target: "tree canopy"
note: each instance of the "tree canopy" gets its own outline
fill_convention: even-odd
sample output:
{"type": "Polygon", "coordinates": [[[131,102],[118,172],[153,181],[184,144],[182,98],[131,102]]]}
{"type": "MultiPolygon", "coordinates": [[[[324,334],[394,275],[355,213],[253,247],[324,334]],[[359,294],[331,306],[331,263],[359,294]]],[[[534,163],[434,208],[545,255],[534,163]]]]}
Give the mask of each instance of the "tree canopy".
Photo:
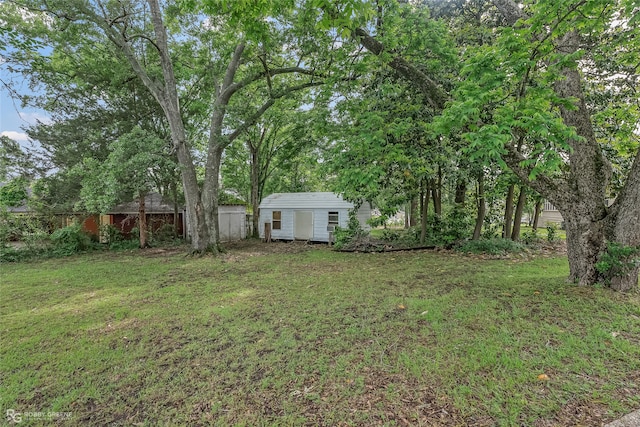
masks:
{"type": "MultiPolygon", "coordinates": [[[[640,6],[637,0],[606,0],[532,1],[494,0],[409,2],[392,0],[235,1],[128,2],[101,0],[91,2],[22,0],[0,5],[5,13],[3,40],[9,47],[4,67],[23,74],[45,90],[37,102],[54,115],[54,124],[34,126],[29,135],[43,142],[54,165],[71,171],[74,165],[105,162],[116,151],[115,140],[125,151],[136,146],[132,131],[139,128],[166,141],[162,157],[176,157],[187,208],[193,250],[218,250],[217,210],[222,186],[249,200],[255,209],[265,191],[330,187],[349,198],[373,201],[388,215],[406,202],[412,217],[421,217],[424,237],[429,209],[433,209],[433,227],[475,215],[474,239],[494,217],[504,217],[503,236],[517,238],[520,219],[530,193],[550,201],[562,214],[566,225],[570,279],[584,285],[604,281],[621,290],[637,284],[638,266],[630,257],[624,274],[603,271],[596,266],[612,244],[633,248],[640,246],[640,131],[638,18],[640,6]],[[300,174],[309,174],[318,182],[298,186],[300,174]],[[493,212],[498,198],[505,215],[493,212]]],[[[146,167],[122,161],[119,176],[146,167]]],[[[128,151],[130,161],[140,158],[128,151]]]]}

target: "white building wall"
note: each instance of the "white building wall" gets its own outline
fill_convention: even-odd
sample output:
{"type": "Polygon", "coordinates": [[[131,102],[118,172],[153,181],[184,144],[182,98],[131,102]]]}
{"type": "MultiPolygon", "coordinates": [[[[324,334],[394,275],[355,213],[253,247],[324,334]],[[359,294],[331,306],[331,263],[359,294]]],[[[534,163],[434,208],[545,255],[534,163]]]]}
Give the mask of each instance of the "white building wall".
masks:
{"type": "MultiPolygon", "coordinates": [[[[280,230],[275,230],[272,228],[271,235],[272,239],[279,240],[294,240],[294,211],[313,211],[313,238],[310,240],[321,242],[329,242],[329,232],[328,228],[329,222],[329,212],[338,212],[339,227],[344,228],[348,227],[349,209],[281,209],[282,226],[280,230]]],[[[272,223],[272,212],[279,209],[261,209],[260,214],[260,237],[264,239],[264,226],[265,222],[272,223]]],[[[366,222],[370,217],[370,208],[361,208],[358,213],[358,217],[363,228],[368,229],[370,228],[366,222]]]]}
{"type": "MultiPolygon", "coordinates": [[[[353,208],[353,204],[345,201],[333,193],[280,193],[269,196],[263,200],[260,206],[259,225],[259,236],[264,239],[264,226],[265,222],[272,223],[273,211],[281,211],[281,230],[274,230],[272,226],[271,239],[293,240],[295,235],[294,224],[294,211],[313,211],[313,241],[329,242],[328,219],[329,212],[338,212],[339,227],[344,228],[348,227],[348,220],[349,210],[353,208]]],[[[369,229],[367,222],[371,215],[370,204],[366,203],[359,210],[357,216],[363,228],[369,229]]]]}

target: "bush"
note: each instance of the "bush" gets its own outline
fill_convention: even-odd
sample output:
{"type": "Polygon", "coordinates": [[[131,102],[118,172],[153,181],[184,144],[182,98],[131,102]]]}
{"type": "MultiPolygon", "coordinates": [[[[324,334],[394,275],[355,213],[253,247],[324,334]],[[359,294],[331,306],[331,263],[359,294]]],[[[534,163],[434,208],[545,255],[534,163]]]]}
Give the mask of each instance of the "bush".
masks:
{"type": "Polygon", "coordinates": [[[429,219],[429,227],[432,231],[431,236],[432,242],[438,245],[450,246],[457,242],[469,237],[473,231],[473,216],[465,209],[452,209],[448,214],[441,216],[434,216],[429,219]]]}
{"type": "Polygon", "coordinates": [[[420,244],[420,238],[421,230],[419,226],[401,230],[391,230],[387,229],[383,230],[382,235],[380,239],[391,244],[397,244],[400,246],[412,247],[416,246],[420,244]]]}
{"type": "Polygon", "coordinates": [[[114,243],[124,240],[124,238],[121,232],[118,228],[111,224],[107,224],[99,226],[99,232],[101,237],[104,241],[106,243],[110,246],[114,243]]]}
{"type": "Polygon", "coordinates": [[[390,242],[395,242],[401,239],[401,233],[399,230],[385,229],[382,232],[382,234],[381,239],[390,242]]]}
{"type": "Polygon", "coordinates": [[[349,211],[349,219],[347,228],[336,227],[334,234],[334,246],[336,250],[344,249],[353,242],[368,236],[368,233],[361,226],[357,216],[357,207],[349,211]]]}
{"type": "Polygon", "coordinates": [[[538,240],[537,233],[532,230],[528,230],[523,232],[520,238],[523,243],[527,245],[530,245],[534,243],[538,240]]]}
{"type": "Polygon", "coordinates": [[[558,228],[556,224],[554,223],[550,223],[546,225],[547,235],[547,241],[550,242],[554,242],[558,240],[557,230],[558,228]]]}
{"type": "Polygon", "coordinates": [[[0,262],[16,262],[27,258],[27,251],[18,250],[10,246],[6,246],[0,245],[0,262]]]}
{"type": "Polygon", "coordinates": [[[640,247],[625,246],[614,242],[609,242],[605,251],[600,254],[599,260],[594,267],[603,275],[609,278],[614,277],[620,277],[624,276],[633,270],[636,266],[640,265],[640,247]]]}
{"type": "Polygon", "coordinates": [[[477,240],[468,241],[459,246],[459,250],[466,253],[501,255],[509,253],[516,253],[524,251],[523,245],[510,239],[494,238],[495,239],[477,240]]]}
{"type": "Polygon", "coordinates": [[[159,229],[152,233],[151,238],[154,242],[163,242],[165,243],[174,241],[176,239],[175,234],[175,227],[171,224],[163,224],[159,229]]]}
{"type": "Polygon", "coordinates": [[[51,240],[54,246],[53,249],[54,253],[60,255],[69,255],[87,250],[92,247],[92,241],[90,236],[82,230],[80,225],[76,224],[56,230],[51,236],[51,240]]]}
{"type": "Polygon", "coordinates": [[[123,250],[132,250],[139,249],[140,245],[139,239],[122,239],[109,244],[109,249],[114,251],[123,250]]]}

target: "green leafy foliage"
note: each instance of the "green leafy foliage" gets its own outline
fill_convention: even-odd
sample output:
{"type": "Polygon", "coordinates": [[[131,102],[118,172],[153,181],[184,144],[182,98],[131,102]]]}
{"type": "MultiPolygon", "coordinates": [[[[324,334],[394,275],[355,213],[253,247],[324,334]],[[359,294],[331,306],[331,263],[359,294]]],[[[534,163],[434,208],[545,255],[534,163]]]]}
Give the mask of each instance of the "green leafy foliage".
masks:
{"type": "Polygon", "coordinates": [[[28,198],[27,189],[28,184],[25,178],[15,178],[0,187],[0,206],[11,207],[18,207],[25,204],[28,198]]]}
{"type": "Polygon", "coordinates": [[[363,238],[367,237],[369,233],[365,230],[361,226],[357,216],[357,208],[349,210],[349,218],[347,228],[337,227],[334,232],[334,248],[337,250],[343,249],[349,245],[363,238]]]}
{"type": "Polygon", "coordinates": [[[602,252],[598,261],[595,266],[598,271],[604,276],[609,278],[617,276],[619,277],[627,274],[635,268],[640,266],[640,247],[625,246],[614,242],[608,242],[606,250],[602,252]]]}
{"type": "Polygon", "coordinates": [[[381,238],[383,241],[391,243],[393,245],[397,244],[398,246],[407,247],[417,247],[420,243],[420,227],[410,227],[409,228],[400,230],[387,229],[383,230],[381,238]]]}
{"type": "Polygon", "coordinates": [[[529,245],[530,245],[538,241],[539,239],[537,235],[537,233],[532,230],[526,230],[521,234],[520,239],[524,244],[529,245]]]}
{"type": "Polygon", "coordinates": [[[546,238],[548,242],[554,242],[558,240],[558,232],[557,234],[558,226],[554,223],[550,223],[546,225],[546,238]]]}
{"type": "Polygon", "coordinates": [[[54,252],[59,255],[70,255],[91,249],[93,245],[91,237],[87,233],[83,231],[81,225],[75,224],[54,231],[50,238],[53,244],[54,252]]]}

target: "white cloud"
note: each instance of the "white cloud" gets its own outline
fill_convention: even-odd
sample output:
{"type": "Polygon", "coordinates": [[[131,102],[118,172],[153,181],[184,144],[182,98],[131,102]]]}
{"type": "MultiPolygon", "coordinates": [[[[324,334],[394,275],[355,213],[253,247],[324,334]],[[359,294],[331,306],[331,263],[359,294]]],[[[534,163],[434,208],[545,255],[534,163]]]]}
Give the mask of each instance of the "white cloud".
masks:
{"type": "Polygon", "coordinates": [[[29,138],[26,133],[19,132],[13,131],[2,131],[1,133],[0,131],[0,136],[6,136],[16,141],[21,142],[25,142],[29,140],[29,138]]]}

